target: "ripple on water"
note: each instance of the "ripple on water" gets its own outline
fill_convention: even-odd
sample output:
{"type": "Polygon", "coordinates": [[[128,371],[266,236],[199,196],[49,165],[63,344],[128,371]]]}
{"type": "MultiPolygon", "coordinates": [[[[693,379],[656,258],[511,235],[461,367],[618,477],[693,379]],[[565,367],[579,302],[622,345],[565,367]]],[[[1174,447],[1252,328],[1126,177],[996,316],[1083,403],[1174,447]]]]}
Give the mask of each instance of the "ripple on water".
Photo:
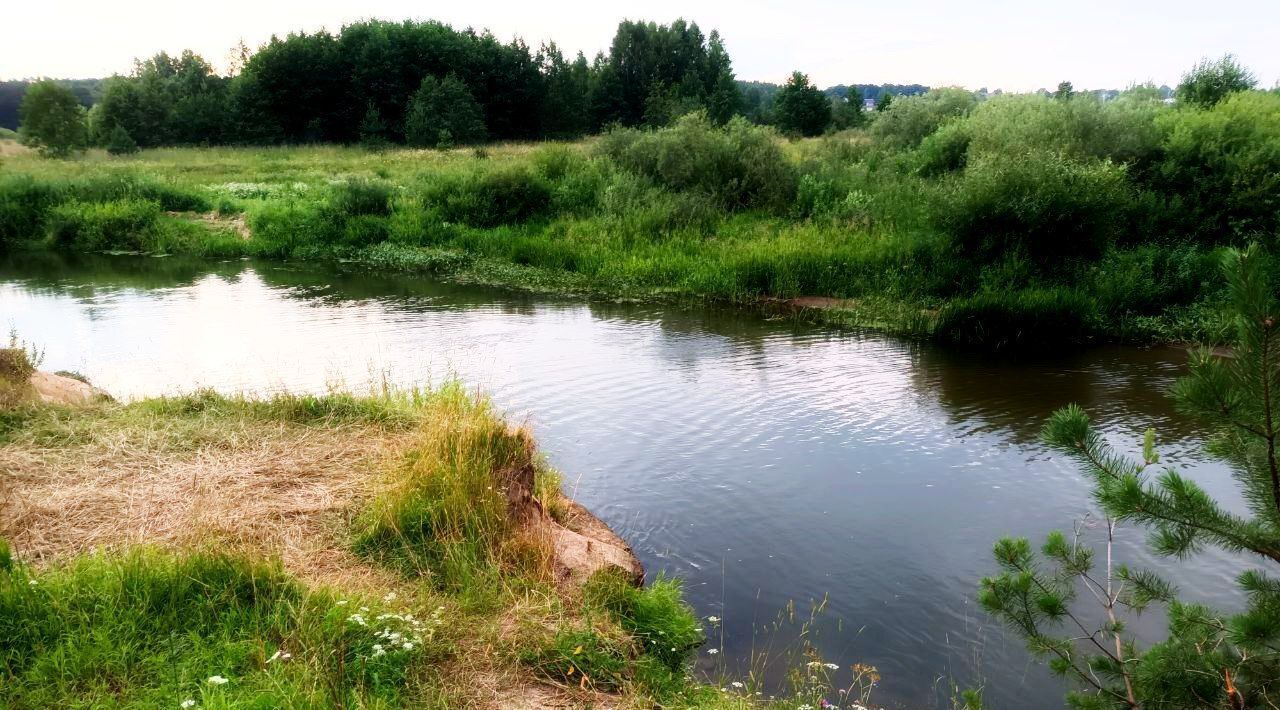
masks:
{"type": "MultiPolygon", "coordinates": [[[[272,268],[238,263],[190,267],[107,260],[41,272],[35,266],[0,265],[0,310],[23,335],[47,347],[47,367],[78,370],[117,395],[140,396],[209,386],[236,391],[322,391],[336,381],[358,388],[385,375],[394,383],[438,382],[451,373],[489,391],[515,418],[527,420],[571,491],[629,540],[650,571],[680,575],[697,610],[725,618],[725,662],[739,662],[758,644],[786,640],[790,631],[767,626],[790,601],[829,600],[811,639],[837,663],[875,663],[884,673],[881,699],[919,706],[947,705],[937,689],[985,682],[992,707],[1052,707],[1060,703],[1061,687],[977,611],[972,600],[978,578],[992,571],[990,544],[1005,533],[1037,538],[1090,510],[1087,485],[1076,469],[1043,449],[1037,432],[1051,409],[1075,400],[1093,412],[1110,441],[1131,447],[1148,424],[1158,428],[1166,459],[1180,461],[1215,494],[1230,496],[1232,487],[1223,467],[1196,454],[1198,432],[1174,414],[1161,394],[1186,358],[1176,351],[1100,349],[1037,361],[1000,361],[862,334],[835,333],[792,323],[770,323],[740,312],[543,300],[497,291],[408,278],[272,268]]],[[[1184,588],[1220,606],[1239,603],[1227,590],[1241,562],[1226,555],[1204,555],[1177,570],[1184,588]]],[[[1128,531],[1116,549],[1134,563],[1159,569],[1167,563],[1150,555],[1136,531],[1128,531]]]]}

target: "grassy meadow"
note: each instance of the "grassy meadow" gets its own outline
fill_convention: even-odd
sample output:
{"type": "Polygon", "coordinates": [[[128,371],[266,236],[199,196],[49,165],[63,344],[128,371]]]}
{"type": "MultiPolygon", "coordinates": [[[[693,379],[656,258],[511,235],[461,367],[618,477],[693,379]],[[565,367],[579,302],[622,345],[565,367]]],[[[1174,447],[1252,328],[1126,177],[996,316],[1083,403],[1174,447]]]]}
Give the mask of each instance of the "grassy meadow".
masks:
{"type": "Polygon", "coordinates": [[[946,89],[898,101],[867,127],[796,141],[738,118],[721,127],[695,113],[659,129],[616,129],[595,138],[569,143],[501,144],[455,150],[367,149],[356,146],[165,148],[117,157],[93,150],[74,160],[48,160],[17,147],[0,155],[0,243],[7,247],[343,260],[378,269],[411,270],[536,289],[643,298],[706,299],[754,304],[779,300],[821,307],[811,317],[986,347],[1110,341],[1222,340],[1225,326],[1216,251],[1226,246],[1276,241],[1280,140],[1280,94],[1256,91],[1237,93],[1212,106],[1168,106],[1137,90],[1105,104],[1092,97],[1007,96],[978,101],[968,92],[946,89]]]}

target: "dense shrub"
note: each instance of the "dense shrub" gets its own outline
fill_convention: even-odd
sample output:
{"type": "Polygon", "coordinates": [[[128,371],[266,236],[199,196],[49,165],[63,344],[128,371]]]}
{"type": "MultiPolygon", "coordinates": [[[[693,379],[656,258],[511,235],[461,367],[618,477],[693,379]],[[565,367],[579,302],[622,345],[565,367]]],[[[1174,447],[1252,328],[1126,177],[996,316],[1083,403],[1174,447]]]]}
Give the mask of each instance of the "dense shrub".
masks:
{"type": "Polygon", "coordinates": [[[1012,292],[988,292],[953,301],[942,310],[935,325],[933,335],[936,340],[947,344],[993,350],[1050,347],[1064,343],[1078,343],[1087,340],[1093,332],[1096,319],[1096,306],[1090,298],[1075,291],[1063,289],[1035,289],[1012,292]]]}
{"type": "Polygon", "coordinates": [[[1098,255],[1122,227],[1130,192],[1123,168],[1105,161],[1074,161],[1056,155],[1028,153],[1018,156],[983,158],[971,163],[960,177],[951,183],[932,207],[932,222],[951,238],[960,254],[983,261],[1013,251],[1023,251],[1046,270],[1053,270],[1053,258],[1098,255]]]}
{"type": "Polygon", "coordinates": [[[795,202],[795,208],[798,215],[806,217],[825,217],[856,221],[869,219],[869,209],[872,195],[862,190],[849,187],[845,182],[834,177],[815,174],[806,174],[800,179],[795,202]]]}
{"type": "Polygon", "coordinates": [[[1203,59],[1184,76],[1176,91],[1176,96],[1180,102],[1203,107],[1213,106],[1233,93],[1243,92],[1253,88],[1257,83],[1255,76],[1237,62],[1233,55],[1228,54],[1215,61],[1203,59]]]}
{"type": "Polygon", "coordinates": [[[944,88],[933,90],[921,95],[900,97],[892,101],[888,108],[878,113],[870,129],[877,142],[891,149],[913,148],[944,124],[968,113],[977,103],[972,93],[958,88],[944,88]]]}
{"type": "Polygon", "coordinates": [[[126,155],[138,152],[139,147],[136,142],[123,127],[117,124],[111,130],[108,134],[105,141],[104,146],[107,152],[112,155],[126,155]]]}
{"type": "Polygon", "coordinates": [[[923,140],[911,158],[915,172],[922,177],[933,177],[963,169],[967,163],[969,147],[972,139],[969,127],[965,122],[952,122],[944,126],[923,140]]]}
{"type": "Polygon", "coordinates": [[[390,214],[393,189],[391,185],[383,181],[358,178],[354,178],[334,185],[329,198],[329,207],[336,215],[345,216],[375,215],[384,216],[390,214]]]}
{"type": "Polygon", "coordinates": [[[1186,244],[1175,246],[1144,245],[1130,249],[1114,249],[1107,252],[1099,263],[1090,270],[1089,289],[1103,312],[1113,314],[1123,313],[1156,314],[1171,306],[1188,304],[1212,290],[1221,281],[1219,272],[1220,256],[1214,251],[1186,244]]]}
{"type": "Polygon", "coordinates": [[[659,238],[682,229],[706,231],[721,217],[721,207],[704,194],[697,192],[675,192],[658,187],[644,177],[628,173],[615,173],[608,177],[599,194],[599,208],[614,231],[627,237],[647,239],[659,238]]]}
{"type": "Polygon", "coordinates": [[[1161,137],[1155,123],[1156,116],[1169,110],[1162,104],[1135,94],[1104,103],[1089,95],[1078,95],[1066,101],[1038,95],[1012,95],[996,97],[982,103],[963,121],[964,130],[971,138],[971,155],[1014,155],[1031,151],[1056,153],[1073,158],[1093,158],[1110,159],[1116,162],[1146,164],[1159,154],[1161,137]]]}
{"type": "Polygon", "coordinates": [[[681,118],[672,127],[651,131],[621,129],[610,132],[601,141],[601,150],[624,169],[642,175],[671,190],[698,192],[710,198],[727,210],[754,207],[783,210],[790,206],[796,190],[797,172],[779,147],[776,135],[769,129],[752,125],[742,118],[733,119],[722,129],[716,127],[704,113],[694,113],[681,118]]]}
{"type": "Polygon", "coordinates": [[[409,144],[421,147],[446,148],[456,144],[467,144],[483,141],[487,135],[482,108],[475,100],[467,86],[455,76],[449,76],[442,79],[432,76],[425,76],[410,100],[405,120],[404,134],[409,144]]]}
{"type": "Polygon", "coordinates": [[[1165,134],[1164,158],[1152,180],[1154,186],[1172,198],[1168,208],[1180,227],[1206,241],[1241,241],[1254,233],[1273,234],[1280,226],[1280,95],[1260,92],[1235,93],[1209,109],[1185,108],[1162,115],[1159,124],[1165,134]]]}
{"type": "Polygon", "coordinates": [[[59,247],[87,251],[117,250],[128,251],[145,250],[148,246],[148,236],[155,227],[161,211],[158,203],[144,200],[117,200],[99,203],[70,202],[54,207],[48,221],[51,240],[59,247]]]}
{"type": "Polygon", "coordinates": [[[544,214],[550,206],[551,190],[545,178],[526,168],[506,166],[492,169],[478,168],[467,171],[453,171],[430,176],[421,192],[423,204],[436,211],[444,221],[457,222],[478,227],[489,227],[519,223],[544,214]]]}
{"type": "Polygon", "coordinates": [[[34,240],[43,235],[45,220],[49,210],[63,199],[63,192],[51,183],[37,180],[28,175],[7,175],[0,178],[0,252],[10,245],[26,240],[34,240]]]}

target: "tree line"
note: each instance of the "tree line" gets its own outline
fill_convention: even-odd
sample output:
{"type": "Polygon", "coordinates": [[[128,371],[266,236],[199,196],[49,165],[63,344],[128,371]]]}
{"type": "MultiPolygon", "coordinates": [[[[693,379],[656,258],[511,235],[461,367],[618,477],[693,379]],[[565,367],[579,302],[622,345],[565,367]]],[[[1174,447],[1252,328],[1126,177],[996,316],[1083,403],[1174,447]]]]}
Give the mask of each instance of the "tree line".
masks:
{"type": "MultiPolygon", "coordinates": [[[[487,32],[459,30],[438,22],[368,20],[348,25],[335,34],[324,31],[275,37],[254,52],[242,44],[235,49],[226,75],[190,49],[174,56],[164,52],[135,62],[132,72],[103,80],[65,81],[31,92],[40,82],[0,82],[0,125],[19,125],[19,102],[32,92],[32,105],[49,104],[52,95],[68,89],[86,110],[83,127],[64,126],[56,133],[73,142],[55,153],[95,144],[119,152],[164,145],[265,144],[326,142],[437,147],[486,141],[572,138],[601,131],[608,126],[665,126],[679,116],[702,110],[718,125],[737,115],[804,136],[861,124],[861,99],[924,93],[921,85],[841,85],[822,92],[795,77],[783,85],[736,81],[730,57],[718,32],[703,33],[697,24],[680,19],[668,24],[621,21],[607,52],[567,57],[553,41],[534,50],[519,39],[503,43],[487,32]]],[[[69,107],[58,120],[76,122],[69,107]]]]}
{"type": "Polygon", "coordinates": [[[340,32],[297,33],[273,38],[254,52],[242,45],[236,50],[228,76],[218,73],[208,61],[190,50],[174,56],[163,52],[137,62],[130,75],[107,78],[87,115],[83,141],[102,146],[115,139],[142,147],[191,144],[339,142],[402,143],[425,146],[479,141],[577,137],[610,126],[664,125],[677,116],[701,109],[720,123],[741,112],[741,98],[729,56],[717,31],[705,35],[696,23],[677,20],[669,24],[622,21],[609,48],[590,60],[581,53],[569,58],[552,42],[535,50],[518,39],[502,43],[490,33],[456,29],[438,22],[369,20],[345,26],[340,32]]]}

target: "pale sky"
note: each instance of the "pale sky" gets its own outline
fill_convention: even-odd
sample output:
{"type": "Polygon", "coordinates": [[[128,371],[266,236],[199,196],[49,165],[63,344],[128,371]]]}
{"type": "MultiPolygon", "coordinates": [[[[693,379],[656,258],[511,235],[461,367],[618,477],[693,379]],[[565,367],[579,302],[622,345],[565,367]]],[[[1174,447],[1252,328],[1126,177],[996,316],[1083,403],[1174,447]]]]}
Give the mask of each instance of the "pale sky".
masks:
{"type": "Polygon", "coordinates": [[[105,76],[129,71],[134,57],[191,48],[219,67],[225,67],[229,49],[242,39],[253,48],[275,34],[339,27],[357,19],[436,19],[458,27],[488,28],[504,41],[518,35],[533,47],[552,38],[568,53],[606,49],[619,20],[626,18],[667,22],[680,16],[697,22],[705,33],[717,28],[724,37],[739,78],[780,82],[794,69],[804,70],[819,87],[842,83],[912,83],[1031,90],[1069,79],[1078,88],[1122,88],[1135,80],[1173,84],[1200,57],[1234,53],[1269,88],[1280,80],[1280,0],[913,0],[793,0],[767,2],[756,0],[654,0],[609,3],[585,0],[469,0],[465,2],[229,0],[202,4],[165,0],[46,0],[9,3],[0,17],[0,78],[105,76]]]}

